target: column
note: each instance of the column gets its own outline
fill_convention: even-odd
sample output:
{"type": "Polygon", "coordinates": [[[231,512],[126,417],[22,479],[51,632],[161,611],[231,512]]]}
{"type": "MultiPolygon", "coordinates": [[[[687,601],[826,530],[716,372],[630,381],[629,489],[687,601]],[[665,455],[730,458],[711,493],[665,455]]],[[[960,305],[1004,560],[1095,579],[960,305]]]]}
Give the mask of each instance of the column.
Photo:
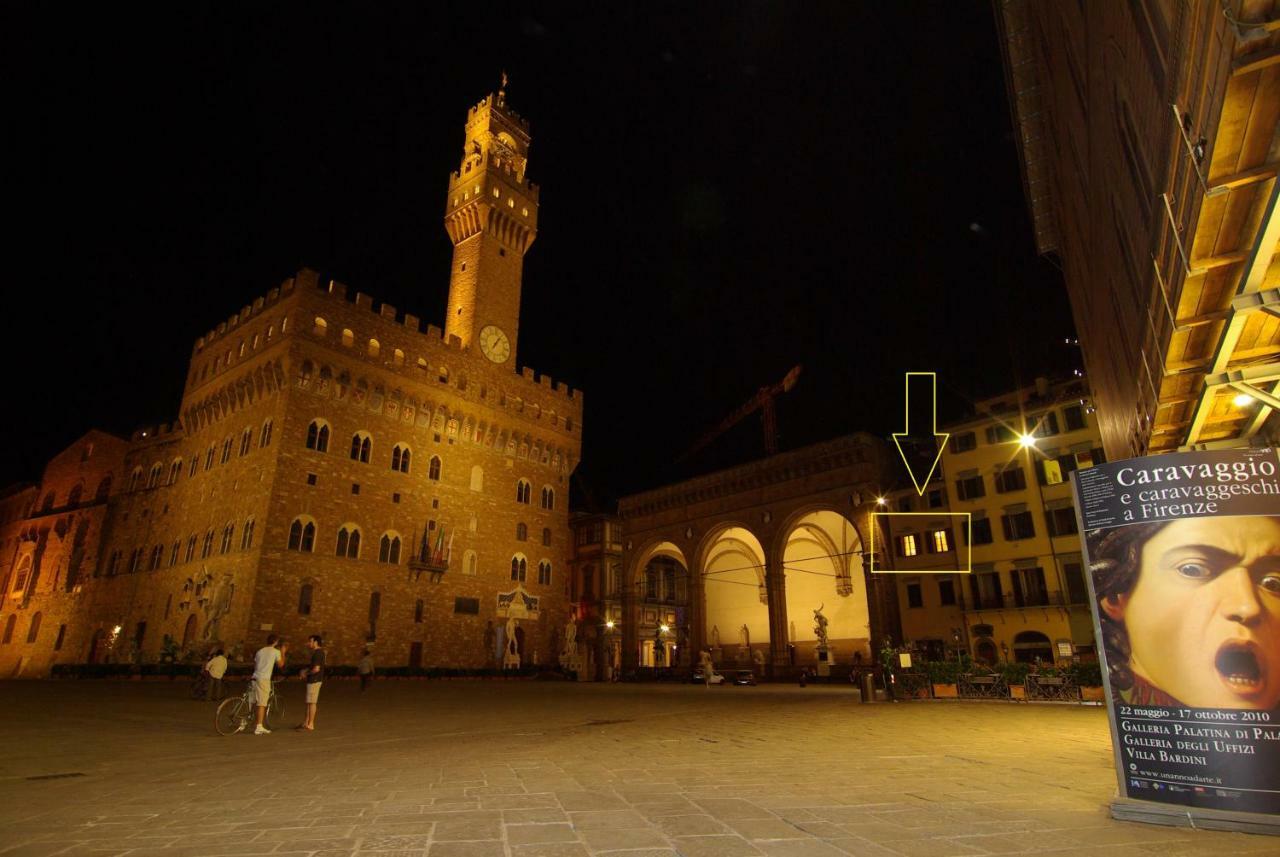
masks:
{"type": "Polygon", "coordinates": [[[622,590],[622,614],[621,619],[622,659],[622,669],[624,674],[636,670],[639,665],[639,635],[638,620],[639,612],[636,593],[634,587],[628,586],[624,583],[622,590]]]}
{"type": "Polygon", "coordinates": [[[789,640],[785,584],[785,577],[780,559],[769,562],[765,576],[770,636],[770,661],[774,675],[785,672],[790,669],[789,640]]]}

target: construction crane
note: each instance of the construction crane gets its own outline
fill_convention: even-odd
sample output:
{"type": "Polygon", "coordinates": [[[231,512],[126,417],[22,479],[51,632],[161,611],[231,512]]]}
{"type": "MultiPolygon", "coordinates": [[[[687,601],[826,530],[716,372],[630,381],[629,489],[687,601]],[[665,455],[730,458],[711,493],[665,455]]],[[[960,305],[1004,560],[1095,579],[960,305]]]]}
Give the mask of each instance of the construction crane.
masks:
{"type": "Polygon", "coordinates": [[[795,365],[780,382],[760,388],[751,398],[730,414],[718,425],[701,436],[692,446],[676,459],[677,463],[687,460],[746,417],[759,410],[761,414],[765,449],[769,456],[777,453],[777,430],[774,400],[776,396],[789,391],[794,387],[802,369],[802,365],[795,365]]]}

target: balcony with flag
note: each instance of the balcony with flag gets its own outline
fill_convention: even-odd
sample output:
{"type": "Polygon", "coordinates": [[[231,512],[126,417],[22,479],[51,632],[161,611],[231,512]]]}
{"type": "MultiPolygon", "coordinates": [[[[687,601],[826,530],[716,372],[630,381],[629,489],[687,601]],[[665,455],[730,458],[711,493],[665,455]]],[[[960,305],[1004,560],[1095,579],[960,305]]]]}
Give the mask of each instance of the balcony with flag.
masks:
{"type": "Polygon", "coordinates": [[[436,528],[433,540],[430,527],[425,528],[418,545],[418,549],[408,562],[409,569],[416,581],[424,572],[428,574],[430,582],[438,583],[448,569],[454,534],[450,533],[447,542],[445,536],[446,528],[443,524],[436,528]]]}

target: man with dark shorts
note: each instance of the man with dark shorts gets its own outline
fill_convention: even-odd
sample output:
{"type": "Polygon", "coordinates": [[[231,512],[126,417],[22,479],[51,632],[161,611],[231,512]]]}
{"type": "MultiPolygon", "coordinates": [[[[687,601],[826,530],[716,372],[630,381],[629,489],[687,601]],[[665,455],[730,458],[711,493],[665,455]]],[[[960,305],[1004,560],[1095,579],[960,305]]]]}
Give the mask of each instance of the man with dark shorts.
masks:
{"type": "Polygon", "coordinates": [[[306,680],[305,715],[304,722],[295,728],[304,731],[313,731],[318,704],[318,698],[324,675],[325,659],[325,652],[322,646],[322,638],[318,635],[310,635],[307,644],[312,653],[309,667],[303,670],[301,676],[306,680]]]}

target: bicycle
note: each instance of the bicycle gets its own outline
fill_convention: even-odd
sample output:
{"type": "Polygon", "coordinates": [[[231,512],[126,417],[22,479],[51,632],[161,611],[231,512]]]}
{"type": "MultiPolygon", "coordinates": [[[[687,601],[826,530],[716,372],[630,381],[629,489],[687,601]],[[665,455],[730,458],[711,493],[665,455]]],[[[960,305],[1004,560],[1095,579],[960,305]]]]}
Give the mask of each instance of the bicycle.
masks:
{"type": "MultiPolygon", "coordinates": [[[[251,680],[246,683],[246,689],[240,696],[228,697],[218,706],[215,716],[215,728],[218,733],[225,736],[232,735],[252,728],[256,721],[254,694],[254,682],[251,680]]],[[[265,718],[265,725],[271,729],[277,728],[282,718],[284,707],[284,702],[277,692],[276,685],[283,679],[272,679],[265,718]]]]}

